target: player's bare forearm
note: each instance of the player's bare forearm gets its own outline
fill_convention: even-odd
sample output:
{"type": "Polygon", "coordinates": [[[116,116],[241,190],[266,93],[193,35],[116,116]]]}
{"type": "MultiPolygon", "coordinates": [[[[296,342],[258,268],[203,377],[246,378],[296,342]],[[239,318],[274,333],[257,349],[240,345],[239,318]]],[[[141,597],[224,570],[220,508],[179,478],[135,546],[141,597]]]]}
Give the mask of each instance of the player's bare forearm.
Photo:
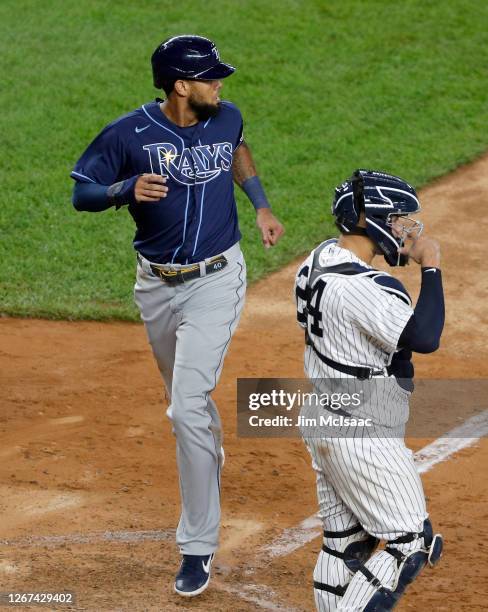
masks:
{"type": "Polygon", "coordinates": [[[235,182],[241,187],[248,197],[256,210],[256,223],[261,233],[263,245],[267,248],[276,244],[284,232],[284,228],[277,218],[273,215],[265,194],[264,189],[260,182],[252,156],[250,149],[244,141],[234,153],[233,166],[233,177],[235,182]]]}
{"type": "Polygon", "coordinates": [[[256,167],[250,150],[246,142],[244,140],[234,153],[232,168],[234,181],[241,187],[246,180],[257,175],[256,167]]]}

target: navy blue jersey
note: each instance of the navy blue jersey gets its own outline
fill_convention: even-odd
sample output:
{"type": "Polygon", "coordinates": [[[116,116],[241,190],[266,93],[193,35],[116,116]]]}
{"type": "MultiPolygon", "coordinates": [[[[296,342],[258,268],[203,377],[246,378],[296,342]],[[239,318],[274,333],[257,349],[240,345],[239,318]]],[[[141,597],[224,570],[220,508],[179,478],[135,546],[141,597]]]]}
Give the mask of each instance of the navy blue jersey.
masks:
{"type": "Polygon", "coordinates": [[[232,170],[233,153],[242,141],[242,119],[239,109],[229,101],[222,102],[220,111],[216,117],[189,127],[179,127],[168,119],[160,109],[160,100],[156,100],[112,122],[92,142],[77,162],[71,175],[77,181],[109,185],[142,173],[156,173],[167,177],[168,195],[157,202],[145,202],[129,205],[129,211],[137,226],[133,247],[149,260],[158,263],[191,263],[219,254],[237,242],[241,236],[238,225],[232,170]]]}

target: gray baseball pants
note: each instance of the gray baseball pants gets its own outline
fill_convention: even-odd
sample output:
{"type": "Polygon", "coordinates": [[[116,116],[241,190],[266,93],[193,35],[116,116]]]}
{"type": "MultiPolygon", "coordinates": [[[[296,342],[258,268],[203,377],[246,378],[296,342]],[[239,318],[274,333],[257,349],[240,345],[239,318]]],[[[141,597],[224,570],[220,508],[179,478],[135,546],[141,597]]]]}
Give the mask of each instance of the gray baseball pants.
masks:
{"type": "MultiPolygon", "coordinates": [[[[222,436],[221,422],[217,408],[210,395],[217,384],[232,335],[237,326],[244,303],[246,284],[246,266],[238,243],[223,253],[229,262],[223,270],[180,284],[167,284],[151,273],[150,262],[141,257],[138,265],[134,294],[153,352],[166,387],[170,403],[166,413],[171,421],[176,439],[177,462],[179,473],[182,510],[176,534],[176,540],[182,554],[205,555],[213,553],[217,549],[220,523],[220,467],[222,436]]],[[[182,267],[174,264],[174,270],[182,267]]]]}

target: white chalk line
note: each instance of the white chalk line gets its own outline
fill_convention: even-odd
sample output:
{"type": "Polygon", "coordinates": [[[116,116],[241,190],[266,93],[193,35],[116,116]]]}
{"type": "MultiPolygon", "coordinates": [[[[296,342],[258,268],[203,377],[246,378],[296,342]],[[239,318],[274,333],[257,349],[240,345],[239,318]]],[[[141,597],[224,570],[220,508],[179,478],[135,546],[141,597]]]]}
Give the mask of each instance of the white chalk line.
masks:
{"type": "MultiPolygon", "coordinates": [[[[419,473],[425,473],[437,464],[445,460],[458,451],[473,445],[482,437],[488,434],[488,409],[483,412],[472,417],[460,426],[451,430],[444,436],[436,440],[415,453],[414,457],[419,473]]],[[[300,522],[296,527],[285,529],[280,536],[270,544],[262,548],[255,559],[253,566],[266,558],[268,562],[272,559],[287,555],[300,548],[321,535],[322,531],[322,523],[318,516],[314,514],[300,522]]],[[[251,598],[240,589],[222,586],[223,589],[236,594],[241,598],[251,602],[263,609],[274,610],[283,610],[283,607],[276,607],[276,595],[268,589],[266,598],[259,592],[251,598]]],[[[252,589],[253,585],[248,586],[252,589]]]]}
{"type": "MultiPolygon", "coordinates": [[[[488,435],[488,410],[487,410],[472,417],[459,426],[451,430],[444,436],[439,438],[414,454],[415,460],[419,473],[425,473],[437,464],[447,459],[458,451],[473,445],[482,437],[488,435]]],[[[321,522],[317,515],[312,515],[304,520],[296,527],[285,529],[281,535],[268,545],[262,548],[259,556],[275,558],[287,555],[310,542],[321,534],[321,522]]]]}
{"type": "MultiPolygon", "coordinates": [[[[175,529],[168,530],[120,531],[109,531],[87,534],[76,533],[67,535],[35,536],[13,539],[0,539],[0,546],[9,546],[19,548],[24,548],[36,546],[48,547],[61,547],[67,544],[90,544],[103,542],[118,543],[138,543],[146,541],[173,541],[175,537],[175,529]]],[[[226,583],[222,583],[218,579],[213,581],[214,586],[250,603],[257,604],[263,609],[273,612],[296,612],[294,609],[277,604],[278,598],[277,594],[267,587],[251,584],[240,587],[233,587],[226,583]]]]}
{"type": "Polygon", "coordinates": [[[467,448],[475,444],[481,438],[488,435],[488,410],[487,410],[472,417],[459,426],[453,429],[445,436],[439,438],[416,453],[415,458],[419,473],[424,473],[428,471],[435,465],[443,461],[460,450],[467,448]]]}
{"type": "Polygon", "coordinates": [[[86,534],[75,533],[66,535],[30,536],[14,539],[0,539],[0,546],[31,547],[39,546],[48,547],[59,547],[68,544],[89,544],[101,542],[124,543],[136,543],[146,541],[165,541],[172,540],[175,536],[175,529],[162,530],[126,531],[125,530],[97,532],[86,534]]]}
{"type": "MultiPolygon", "coordinates": [[[[458,451],[473,445],[482,437],[488,434],[488,409],[481,413],[472,417],[460,426],[453,429],[445,435],[415,453],[415,461],[418,467],[419,473],[425,473],[437,464],[445,460],[458,451]]],[[[0,540],[0,545],[21,547],[38,546],[62,546],[68,544],[88,544],[100,542],[125,543],[136,543],[146,541],[165,541],[174,539],[175,530],[119,531],[109,531],[87,534],[75,534],[55,536],[40,536],[6,540],[0,540]]],[[[267,558],[269,560],[290,554],[321,535],[321,522],[317,515],[312,515],[293,528],[285,529],[282,534],[258,553],[257,559],[267,558]]],[[[276,603],[278,596],[268,587],[249,584],[236,587],[215,581],[217,587],[257,606],[262,609],[279,612],[295,612],[295,609],[286,607],[276,603]]]]}
{"type": "Polygon", "coordinates": [[[287,607],[278,603],[279,599],[277,594],[273,590],[266,586],[253,584],[241,585],[238,587],[233,587],[227,583],[223,583],[214,581],[217,588],[234,595],[265,610],[269,610],[273,612],[300,612],[293,608],[287,607]]]}

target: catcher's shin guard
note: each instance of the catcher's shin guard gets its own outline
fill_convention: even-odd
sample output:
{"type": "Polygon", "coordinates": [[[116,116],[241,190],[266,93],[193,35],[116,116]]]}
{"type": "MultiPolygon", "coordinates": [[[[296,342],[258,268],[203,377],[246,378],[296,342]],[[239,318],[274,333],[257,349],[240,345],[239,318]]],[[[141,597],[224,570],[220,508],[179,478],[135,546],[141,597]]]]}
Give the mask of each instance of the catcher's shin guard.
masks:
{"type": "Polygon", "coordinates": [[[336,610],[338,603],[344,594],[354,573],[371,555],[378,543],[377,539],[366,533],[360,525],[356,526],[344,531],[324,531],[324,543],[318,557],[314,571],[314,596],[317,610],[321,612],[331,612],[336,610]]]}
{"type": "Polygon", "coordinates": [[[433,535],[432,526],[430,520],[426,518],[423,531],[419,533],[411,533],[388,542],[384,551],[380,551],[371,558],[369,562],[359,568],[356,575],[350,584],[337,610],[356,610],[366,612],[387,612],[394,609],[408,585],[412,583],[427,563],[433,567],[441,558],[443,543],[442,536],[438,534],[433,535]],[[349,607],[353,601],[355,606],[349,607]]]}

